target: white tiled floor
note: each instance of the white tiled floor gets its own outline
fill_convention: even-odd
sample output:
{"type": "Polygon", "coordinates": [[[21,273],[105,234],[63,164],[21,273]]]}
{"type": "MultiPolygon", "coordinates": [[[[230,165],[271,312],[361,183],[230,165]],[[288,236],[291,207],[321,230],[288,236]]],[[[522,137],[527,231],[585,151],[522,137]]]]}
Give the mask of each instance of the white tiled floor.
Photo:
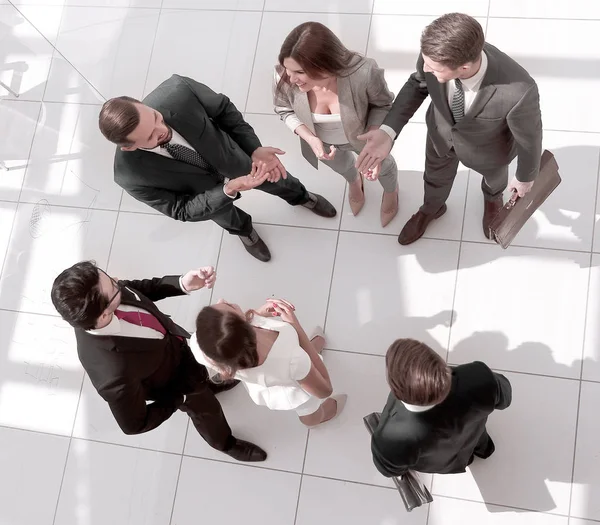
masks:
{"type": "Polygon", "coordinates": [[[0,0],[0,80],[21,94],[17,100],[0,86],[0,159],[12,169],[0,172],[0,525],[192,525],[198,522],[255,525],[589,525],[600,522],[599,418],[600,386],[600,246],[599,209],[600,113],[592,98],[600,86],[600,8],[593,1],[473,0],[0,0]],[[424,103],[393,148],[400,175],[400,214],[385,230],[377,223],[381,186],[367,183],[367,205],[356,219],[348,210],[343,179],[325,167],[315,172],[301,157],[297,140],[272,112],[271,72],[282,40],[295,25],[311,19],[327,23],[350,48],[373,57],[384,67],[390,88],[396,93],[415,66],[420,32],[437,14],[461,10],[479,18],[490,41],[522,63],[539,82],[543,110],[544,144],[555,153],[564,182],[505,251],[485,240],[481,230],[480,175],[461,167],[449,201],[449,212],[416,244],[401,248],[394,237],[421,202],[424,153],[424,103]],[[90,257],[122,279],[182,272],[196,265],[216,264],[219,276],[215,290],[163,302],[165,311],[190,330],[197,310],[221,296],[252,308],[274,294],[294,300],[306,328],[324,324],[329,339],[324,357],[337,391],[350,394],[344,414],[330,425],[307,431],[292,413],[276,413],[254,405],[241,387],[220,397],[235,434],[263,445],[271,455],[262,466],[234,463],[206,446],[182,412],[146,436],[124,436],[78,362],[72,330],[56,316],[48,295],[53,279],[65,266],[90,257]],[[284,149],[288,171],[333,202],[340,213],[329,221],[260,193],[246,195],[239,205],[251,213],[274,254],[268,266],[251,259],[238,241],[210,223],[176,223],[128,197],[112,182],[112,147],[98,134],[96,118],[103,99],[119,94],[141,97],[174,73],[191,76],[230,96],[265,143],[284,149]],[[392,485],[371,464],[368,436],[360,417],[383,407],[388,393],[383,354],[396,337],[419,337],[454,364],[480,359],[508,375],[514,386],[514,406],[489,418],[498,453],[459,476],[428,476],[435,503],[408,515],[392,485]]]}

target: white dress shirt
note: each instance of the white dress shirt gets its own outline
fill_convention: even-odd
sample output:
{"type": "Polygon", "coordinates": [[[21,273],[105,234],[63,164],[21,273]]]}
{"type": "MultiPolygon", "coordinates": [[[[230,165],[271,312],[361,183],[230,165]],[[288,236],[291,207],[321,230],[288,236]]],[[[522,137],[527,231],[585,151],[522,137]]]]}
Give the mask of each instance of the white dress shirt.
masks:
{"type": "MultiPolygon", "coordinates": [[[[467,79],[460,79],[463,87],[465,102],[464,106],[465,116],[473,103],[478,92],[488,67],[488,60],[486,54],[482,51],[480,68],[476,74],[467,79]]],[[[449,107],[451,108],[456,87],[454,79],[447,82],[447,94],[449,107]]],[[[396,131],[388,125],[381,125],[379,129],[385,131],[392,139],[393,142],[397,135],[396,131]]]]}
{"type": "MultiPolygon", "coordinates": [[[[194,151],[196,151],[183,136],[178,133],[175,129],[171,128],[172,132],[172,136],[169,143],[182,145],[194,151]]],[[[158,154],[164,156],[168,158],[173,158],[164,147],[158,146],[152,149],[144,149],[147,151],[158,154]]],[[[223,191],[225,195],[232,199],[236,199],[237,193],[233,196],[226,193],[225,190],[225,183],[223,186],[223,191]]]]}
{"type": "MultiPolygon", "coordinates": [[[[485,52],[482,52],[481,63],[480,67],[477,73],[471,77],[466,79],[461,79],[464,93],[464,113],[467,114],[469,109],[473,103],[478,92],[488,67],[488,60],[485,52]]],[[[452,107],[453,98],[456,89],[456,85],[454,80],[447,81],[447,88],[448,102],[451,109],[452,107]]]]}
{"type": "MultiPolygon", "coordinates": [[[[118,319],[114,314],[109,324],[102,328],[89,330],[87,332],[93,335],[107,336],[114,335],[125,337],[132,337],[154,339],[163,339],[164,335],[160,332],[151,328],[137,325],[129,322],[118,319]]],[[[149,313],[144,308],[122,304],[117,308],[124,312],[132,312],[149,313]]],[[[189,295],[189,292],[183,287],[182,276],[179,279],[179,285],[182,291],[189,295]]],[[[140,300],[139,295],[134,291],[129,288],[125,288],[135,296],[137,300],[140,300]]]]}
{"type": "Polygon", "coordinates": [[[417,413],[420,412],[425,412],[438,405],[421,406],[413,405],[401,401],[402,403],[408,411],[417,413]]]}

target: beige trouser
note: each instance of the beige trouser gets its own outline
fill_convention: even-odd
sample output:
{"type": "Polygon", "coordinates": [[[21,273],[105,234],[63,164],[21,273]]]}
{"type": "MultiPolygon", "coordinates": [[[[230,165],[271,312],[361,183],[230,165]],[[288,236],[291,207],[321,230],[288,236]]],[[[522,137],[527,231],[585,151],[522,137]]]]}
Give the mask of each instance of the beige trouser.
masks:
{"type": "MultiPolygon", "coordinates": [[[[340,174],[350,183],[354,182],[358,176],[358,172],[354,165],[358,154],[351,144],[344,144],[340,145],[334,145],[337,151],[333,160],[327,160],[319,159],[330,167],[331,169],[340,174]]],[[[379,176],[379,181],[385,192],[392,193],[397,189],[397,166],[393,157],[390,155],[383,160],[379,176]]],[[[331,145],[323,142],[324,150],[328,154],[331,145]]]]}

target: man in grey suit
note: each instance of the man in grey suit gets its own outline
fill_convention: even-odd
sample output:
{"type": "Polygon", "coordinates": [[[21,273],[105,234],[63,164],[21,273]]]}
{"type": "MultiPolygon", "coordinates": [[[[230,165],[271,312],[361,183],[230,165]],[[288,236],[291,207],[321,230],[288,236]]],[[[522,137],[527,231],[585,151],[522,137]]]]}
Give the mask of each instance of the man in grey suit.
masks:
{"type": "Polygon", "coordinates": [[[417,62],[417,71],[411,75],[397,96],[389,113],[381,127],[357,137],[368,142],[355,163],[360,172],[365,172],[377,165],[390,153],[395,139],[429,94],[431,103],[426,116],[427,130],[424,203],[405,225],[398,238],[399,243],[405,245],[414,242],[424,234],[429,223],[446,212],[446,203],[460,162],[483,175],[482,186],[485,202],[483,220],[484,235],[489,238],[489,224],[503,205],[502,194],[508,184],[508,164],[518,156],[516,176],[508,188],[522,196],[529,191],[539,171],[542,148],[542,126],[537,85],[525,70],[512,59],[485,41],[482,27],[473,17],[452,12],[441,17],[425,28],[421,38],[421,53],[417,62]]]}
{"type": "Polygon", "coordinates": [[[132,197],[177,220],[186,221],[212,220],[232,234],[239,236],[248,252],[260,261],[267,262],[271,257],[268,247],[253,228],[251,217],[233,204],[241,197],[240,193],[255,188],[282,198],[291,205],[300,205],[322,217],[335,217],[336,209],[322,196],[308,192],[299,180],[287,173],[277,156],[285,152],[275,148],[262,146],[253,129],[227,97],[190,78],[174,75],[154,90],[141,102],[130,97],[113,98],[104,104],[99,117],[100,130],[106,138],[117,145],[114,167],[114,181],[125,189],[132,197]]]}

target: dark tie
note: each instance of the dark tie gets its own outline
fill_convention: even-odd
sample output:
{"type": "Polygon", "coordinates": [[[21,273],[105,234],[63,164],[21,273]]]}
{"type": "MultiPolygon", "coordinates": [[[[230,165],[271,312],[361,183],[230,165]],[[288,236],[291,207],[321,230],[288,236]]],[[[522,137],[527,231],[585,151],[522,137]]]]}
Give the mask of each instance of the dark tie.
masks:
{"type": "Polygon", "coordinates": [[[464,111],[465,103],[463,87],[461,82],[459,79],[455,79],[455,89],[453,97],[451,110],[456,124],[464,117],[464,111]]]}
{"type": "Polygon", "coordinates": [[[217,177],[220,181],[224,181],[224,176],[217,170],[196,151],[183,145],[179,144],[166,143],[160,146],[163,148],[176,160],[184,162],[201,168],[213,175],[217,177]]]}
{"type": "MultiPolygon", "coordinates": [[[[164,336],[167,332],[163,325],[159,322],[157,318],[151,314],[139,311],[122,311],[117,309],[114,313],[117,318],[123,321],[136,325],[153,329],[159,332],[164,336]]],[[[177,336],[181,341],[184,338],[177,336]]]]}

